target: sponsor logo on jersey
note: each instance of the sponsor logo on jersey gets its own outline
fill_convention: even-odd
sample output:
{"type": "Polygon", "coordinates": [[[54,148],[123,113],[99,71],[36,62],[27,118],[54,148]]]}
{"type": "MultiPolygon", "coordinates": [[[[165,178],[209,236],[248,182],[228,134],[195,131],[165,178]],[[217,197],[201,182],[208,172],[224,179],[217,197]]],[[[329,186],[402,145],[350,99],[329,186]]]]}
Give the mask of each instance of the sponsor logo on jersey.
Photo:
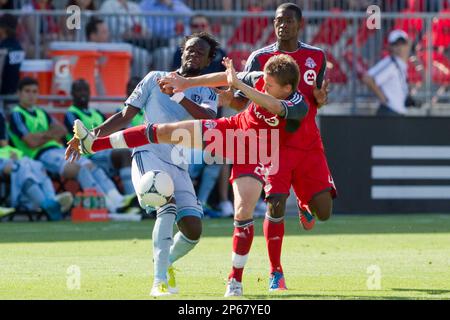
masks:
{"type": "Polygon", "coordinates": [[[202,99],[200,95],[196,94],[192,94],[191,96],[191,100],[198,104],[201,104],[202,103],[202,99]]]}
{"type": "Polygon", "coordinates": [[[317,65],[315,61],[310,57],[309,56],[305,63],[305,67],[306,66],[309,68],[315,68],[317,65]]]}
{"type": "Polygon", "coordinates": [[[255,105],[253,108],[255,115],[258,119],[262,119],[264,121],[269,125],[274,127],[279,125],[279,120],[277,116],[276,115],[272,117],[268,118],[257,110],[255,105]]]}
{"type": "Polygon", "coordinates": [[[140,91],[137,87],[132,93],[129,98],[131,100],[139,100],[141,97],[141,89],[140,91]]]}
{"type": "Polygon", "coordinates": [[[316,80],[317,75],[315,71],[316,70],[309,70],[304,73],[304,77],[303,78],[306,84],[311,85],[313,85],[315,80],[316,80]]]}

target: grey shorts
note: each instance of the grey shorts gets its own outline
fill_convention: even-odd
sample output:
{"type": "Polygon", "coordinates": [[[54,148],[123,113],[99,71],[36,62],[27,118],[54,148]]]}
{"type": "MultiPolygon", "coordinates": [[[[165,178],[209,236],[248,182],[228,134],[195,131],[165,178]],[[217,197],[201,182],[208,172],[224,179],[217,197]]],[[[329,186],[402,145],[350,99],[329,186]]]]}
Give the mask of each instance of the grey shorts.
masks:
{"type": "Polygon", "coordinates": [[[177,208],[177,221],[178,221],[185,216],[196,216],[203,219],[203,209],[197,198],[189,173],[185,170],[183,170],[173,164],[168,163],[162,160],[151,152],[147,151],[142,151],[134,153],[132,161],[132,180],[135,190],[136,190],[141,177],[147,172],[153,170],[158,170],[163,171],[169,174],[173,181],[175,189],[174,195],[175,197],[177,208]]]}

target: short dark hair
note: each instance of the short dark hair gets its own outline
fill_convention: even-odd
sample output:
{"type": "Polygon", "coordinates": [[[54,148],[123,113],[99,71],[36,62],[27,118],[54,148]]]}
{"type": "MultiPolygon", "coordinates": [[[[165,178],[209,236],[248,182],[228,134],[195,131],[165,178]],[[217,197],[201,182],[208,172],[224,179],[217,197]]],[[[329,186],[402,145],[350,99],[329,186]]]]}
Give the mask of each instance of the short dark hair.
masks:
{"type": "Polygon", "coordinates": [[[202,31],[203,32],[195,33],[193,34],[185,37],[181,46],[181,50],[183,53],[185,46],[186,42],[190,40],[191,39],[198,38],[203,40],[207,42],[210,47],[209,56],[212,60],[215,56],[217,51],[220,46],[219,42],[210,34],[202,31]]]}
{"type": "Polygon", "coordinates": [[[5,14],[1,16],[0,17],[0,28],[1,28],[5,29],[8,36],[9,37],[14,37],[16,33],[16,29],[17,27],[18,21],[16,17],[10,14],[5,14]]]}
{"type": "Polygon", "coordinates": [[[296,4],[292,3],[283,3],[277,7],[276,11],[285,10],[290,10],[294,12],[297,19],[299,22],[302,18],[302,11],[300,7],[296,4]]]}
{"type": "Polygon", "coordinates": [[[71,86],[71,94],[76,91],[79,87],[85,86],[86,87],[90,90],[90,88],[89,84],[85,79],[81,78],[74,81],[73,82],[71,86]]]}
{"type": "Polygon", "coordinates": [[[37,79],[29,77],[25,77],[21,79],[20,79],[18,83],[18,91],[22,91],[25,86],[34,85],[39,86],[37,79]]]}
{"type": "Polygon", "coordinates": [[[100,24],[104,23],[104,20],[98,17],[94,16],[92,16],[86,25],[85,34],[88,41],[91,35],[91,34],[95,33],[98,31],[97,26],[100,24]]]}
{"type": "Polygon", "coordinates": [[[297,89],[299,81],[300,73],[298,65],[294,59],[290,56],[286,54],[281,54],[273,56],[269,59],[265,65],[264,69],[264,73],[268,75],[272,76],[277,79],[278,84],[283,86],[289,84],[292,86],[292,91],[295,91],[297,89]]]}

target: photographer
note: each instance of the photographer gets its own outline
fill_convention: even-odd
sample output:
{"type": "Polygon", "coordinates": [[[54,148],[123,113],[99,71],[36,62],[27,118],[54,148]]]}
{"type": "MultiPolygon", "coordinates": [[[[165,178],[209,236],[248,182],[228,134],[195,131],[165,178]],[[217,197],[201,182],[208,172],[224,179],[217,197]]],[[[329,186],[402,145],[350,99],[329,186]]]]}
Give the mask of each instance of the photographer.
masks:
{"type": "Polygon", "coordinates": [[[408,36],[403,30],[394,30],[388,35],[389,51],[389,55],[384,58],[371,68],[363,78],[363,82],[372,90],[380,101],[380,105],[377,111],[377,115],[399,116],[404,115],[407,111],[407,107],[416,106],[416,102],[410,97],[407,79],[407,65],[410,52],[410,45],[408,36]]]}

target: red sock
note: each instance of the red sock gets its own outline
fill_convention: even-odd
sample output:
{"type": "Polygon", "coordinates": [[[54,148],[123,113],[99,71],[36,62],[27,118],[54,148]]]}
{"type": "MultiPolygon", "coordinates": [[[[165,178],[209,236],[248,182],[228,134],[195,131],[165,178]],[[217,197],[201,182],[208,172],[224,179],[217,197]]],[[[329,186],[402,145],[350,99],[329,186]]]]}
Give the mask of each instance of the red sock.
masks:
{"type": "MultiPolygon", "coordinates": [[[[147,125],[141,125],[139,126],[133,127],[120,131],[114,133],[110,135],[104,137],[100,137],[95,139],[92,146],[92,150],[95,152],[107,149],[111,149],[130,148],[141,146],[150,143],[146,133],[147,125]]],[[[152,125],[150,134],[156,136],[155,131],[157,127],[152,125]]]]}
{"type": "Polygon", "coordinates": [[[253,220],[244,223],[239,222],[235,222],[235,225],[233,237],[233,256],[232,260],[233,265],[232,270],[228,278],[235,278],[238,282],[242,282],[242,276],[245,264],[248,258],[248,256],[251,246],[254,235],[254,231],[253,220]]]}
{"type": "Polygon", "coordinates": [[[281,264],[281,257],[282,243],[284,235],[284,219],[279,222],[274,222],[269,220],[265,218],[263,226],[264,235],[266,240],[267,247],[270,263],[270,273],[277,271],[278,272],[283,272],[281,264]]]}

